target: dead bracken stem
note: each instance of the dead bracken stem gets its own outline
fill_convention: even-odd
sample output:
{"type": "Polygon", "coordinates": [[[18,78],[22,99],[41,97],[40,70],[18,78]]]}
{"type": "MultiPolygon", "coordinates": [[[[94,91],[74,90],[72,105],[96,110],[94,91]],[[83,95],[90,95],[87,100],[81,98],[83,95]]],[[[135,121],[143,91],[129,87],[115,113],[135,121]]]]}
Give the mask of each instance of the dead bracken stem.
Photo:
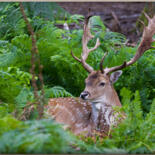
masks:
{"type": "Polygon", "coordinates": [[[21,2],[20,3],[20,9],[24,19],[27,26],[28,31],[31,36],[32,42],[31,59],[31,67],[30,71],[32,75],[32,86],[34,90],[33,93],[34,91],[34,96],[36,101],[35,104],[37,104],[37,108],[39,115],[39,119],[42,118],[43,114],[44,106],[43,107],[44,99],[44,93],[43,86],[44,86],[42,73],[43,65],[41,65],[39,57],[39,54],[38,49],[36,43],[35,35],[32,28],[24,11],[24,8],[21,2]],[[41,90],[41,94],[42,95],[38,96],[38,88],[36,78],[35,80],[36,74],[35,72],[36,66],[40,67],[39,68],[39,74],[38,76],[41,84],[40,88],[41,90]]]}

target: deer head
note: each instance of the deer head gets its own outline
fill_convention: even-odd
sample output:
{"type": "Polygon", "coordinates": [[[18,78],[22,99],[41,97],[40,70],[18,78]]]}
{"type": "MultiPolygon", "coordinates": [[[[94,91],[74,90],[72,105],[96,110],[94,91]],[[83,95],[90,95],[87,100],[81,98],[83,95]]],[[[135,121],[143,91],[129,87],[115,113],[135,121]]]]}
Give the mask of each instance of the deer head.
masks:
{"type": "Polygon", "coordinates": [[[100,46],[100,42],[98,37],[96,43],[96,44],[93,48],[89,49],[87,45],[90,39],[94,37],[90,32],[89,21],[90,16],[85,19],[82,41],[82,50],[81,59],[80,59],[73,55],[73,52],[71,52],[73,58],[77,60],[78,62],[82,63],[83,67],[89,72],[89,74],[85,81],[86,86],[84,90],[81,94],[80,97],[85,100],[90,100],[91,102],[95,102],[101,99],[102,100],[106,100],[109,96],[109,100],[115,93],[115,98],[117,98],[117,95],[113,87],[113,83],[116,82],[122,73],[121,69],[122,69],[133,64],[134,63],[142,56],[144,52],[151,48],[151,43],[153,42],[152,38],[155,33],[155,16],[151,19],[144,13],[146,17],[148,20],[148,26],[144,28],[142,39],[137,51],[133,58],[129,61],[128,62],[124,61],[125,62],[121,65],[103,69],[102,65],[106,55],[106,52],[105,54],[101,60],[100,65],[100,70],[98,71],[94,71],[94,69],[86,63],[86,60],[90,52],[94,51],[96,49],[100,46]]]}
{"type": "Polygon", "coordinates": [[[118,77],[122,74],[122,71],[117,71],[111,74],[110,76],[106,74],[104,74],[100,71],[93,71],[93,73],[92,71],[86,79],[85,82],[85,88],[83,92],[81,93],[80,97],[85,100],[88,100],[92,102],[95,102],[101,99],[106,98],[107,98],[108,95],[110,98],[110,94],[113,94],[114,91],[113,86],[113,84],[116,80],[117,82],[118,77]]]}

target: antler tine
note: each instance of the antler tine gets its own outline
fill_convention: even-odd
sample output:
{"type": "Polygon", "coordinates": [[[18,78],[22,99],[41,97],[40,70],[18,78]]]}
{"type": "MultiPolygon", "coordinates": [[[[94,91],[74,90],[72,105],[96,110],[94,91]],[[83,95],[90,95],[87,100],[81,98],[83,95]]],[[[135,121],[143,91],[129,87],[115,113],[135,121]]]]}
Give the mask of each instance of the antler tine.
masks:
{"type": "Polygon", "coordinates": [[[138,19],[138,20],[145,28],[145,24],[142,20],[138,19]]]}
{"type": "Polygon", "coordinates": [[[93,70],[94,69],[85,62],[82,62],[82,60],[78,58],[74,55],[72,51],[71,50],[71,54],[74,59],[81,63],[82,63],[83,66],[90,74],[93,70]]]}
{"type": "Polygon", "coordinates": [[[147,19],[149,22],[151,18],[146,14],[147,13],[143,11],[144,15],[147,19]]]}
{"type": "Polygon", "coordinates": [[[71,50],[71,54],[74,59],[81,63],[81,60],[73,54],[73,52],[71,50]]]}
{"type": "Polygon", "coordinates": [[[91,34],[89,24],[89,18],[92,16],[88,16],[85,21],[84,28],[84,33],[82,39],[83,52],[81,56],[84,61],[86,60],[90,52],[95,51],[93,50],[97,49],[100,44],[99,38],[98,37],[95,45],[93,48],[89,49],[87,45],[89,41],[90,40],[94,38],[95,37],[91,34]]]}
{"type": "Polygon", "coordinates": [[[81,62],[83,66],[88,72],[92,72],[94,69],[86,63],[86,60],[90,52],[95,51],[93,50],[97,49],[100,44],[100,42],[98,38],[97,39],[95,46],[93,48],[89,49],[87,45],[90,39],[91,41],[91,39],[95,37],[91,34],[89,24],[89,18],[91,17],[89,14],[89,16],[85,18],[85,21],[83,30],[82,45],[82,50],[81,59],[80,59],[75,56],[74,55],[72,51],[71,53],[74,59],[78,61],[79,62],[81,62]]]}
{"type": "Polygon", "coordinates": [[[122,65],[113,67],[111,68],[106,68],[104,71],[104,73],[108,74],[108,73],[116,71],[116,70],[123,69],[123,68],[133,64],[134,63],[141,57],[144,53],[145,52],[149,49],[152,48],[151,43],[154,42],[153,38],[152,38],[154,34],[155,36],[155,14],[153,18],[151,18],[145,13],[144,13],[146,17],[148,20],[148,26],[146,27],[144,27],[143,36],[142,34],[142,39],[139,45],[136,53],[133,58],[129,61],[128,62],[124,62],[122,65]]]}
{"type": "Polygon", "coordinates": [[[101,73],[104,73],[103,64],[105,58],[107,54],[107,51],[102,58],[100,62],[100,67],[101,73]]]}

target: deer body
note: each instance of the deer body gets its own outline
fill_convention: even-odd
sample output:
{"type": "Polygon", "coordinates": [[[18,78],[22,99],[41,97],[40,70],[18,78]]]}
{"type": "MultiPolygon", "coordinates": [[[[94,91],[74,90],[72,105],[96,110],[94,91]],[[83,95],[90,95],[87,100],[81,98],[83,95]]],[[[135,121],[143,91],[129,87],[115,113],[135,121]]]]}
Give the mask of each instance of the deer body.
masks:
{"type": "Polygon", "coordinates": [[[73,133],[78,134],[79,134],[86,131],[90,132],[92,123],[91,116],[91,104],[90,106],[89,102],[83,101],[83,100],[79,98],[74,98],[69,97],[65,98],[58,98],[50,99],[48,106],[49,106],[48,111],[47,111],[53,118],[57,122],[63,124],[65,128],[69,128],[73,133]]]}
{"type": "Polygon", "coordinates": [[[131,65],[137,61],[142,55],[145,52],[149,49],[152,48],[151,44],[153,41],[152,37],[155,33],[155,15],[152,19],[145,14],[145,15],[148,20],[148,26],[144,28],[143,36],[136,53],[132,59],[128,62],[124,61],[123,65],[103,69],[103,66],[102,66],[105,56],[101,59],[100,66],[100,71],[94,71],[92,67],[87,64],[86,61],[89,53],[98,48],[100,44],[99,38],[97,39],[96,44],[93,48],[89,49],[87,46],[88,43],[94,36],[91,35],[90,30],[88,24],[90,16],[85,19],[84,27],[84,31],[82,39],[82,49],[83,51],[81,55],[81,59],[77,58],[71,51],[71,53],[74,59],[81,63],[85,69],[89,72],[89,74],[85,81],[85,90],[81,93],[80,98],[56,98],[50,99],[48,104],[47,113],[54,119],[58,122],[65,125],[75,134],[88,134],[93,133],[94,130],[98,130],[100,132],[104,131],[104,135],[107,135],[108,131],[111,126],[116,126],[120,121],[124,117],[120,118],[119,113],[114,110],[113,106],[121,107],[121,103],[115,90],[113,87],[113,83],[117,81],[119,77],[122,73],[121,69],[131,65]]]}
{"type": "Polygon", "coordinates": [[[112,105],[107,105],[103,102],[104,103],[92,103],[81,101],[81,99],[79,98],[53,98],[55,99],[50,99],[49,103],[48,114],[50,114],[55,121],[64,125],[65,128],[69,128],[73,133],[78,134],[89,134],[95,130],[99,130],[105,132],[103,133],[108,133],[110,126],[115,124],[115,117],[116,117],[113,112],[114,112],[112,107],[110,106],[112,105]],[[98,118],[100,114],[100,110],[102,109],[102,117],[99,122],[98,118]]]}
{"type": "Polygon", "coordinates": [[[103,133],[108,133],[109,129],[112,125],[116,124],[115,120],[116,114],[114,114],[113,106],[121,106],[118,96],[115,90],[112,85],[108,76],[105,79],[105,75],[104,75],[99,71],[94,71],[94,72],[90,74],[86,80],[86,88],[81,94],[81,98],[60,98],[50,99],[49,104],[48,112],[56,121],[60,123],[65,124],[65,127],[71,128],[69,129],[76,134],[80,134],[81,133],[85,134],[89,134],[93,132],[95,130],[99,130],[105,132],[103,133]],[[89,92],[89,96],[82,96],[86,93],[84,92],[89,92]],[[102,117],[100,118],[99,119],[101,113],[102,117]],[[94,89],[91,88],[94,87],[94,89]],[[103,85],[104,82],[104,87],[103,85]],[[94,86],[97,85],[96,87],[94,86]]]}

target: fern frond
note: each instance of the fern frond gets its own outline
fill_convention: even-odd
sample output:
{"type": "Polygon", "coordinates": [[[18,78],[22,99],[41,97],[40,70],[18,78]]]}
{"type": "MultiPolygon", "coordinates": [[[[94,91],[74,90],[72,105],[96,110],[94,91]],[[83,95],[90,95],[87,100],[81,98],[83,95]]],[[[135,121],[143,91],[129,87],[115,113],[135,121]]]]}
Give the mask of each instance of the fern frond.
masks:
{"type": "Polygon", "coordinates": [[[46,88],[45,91],[45,96],[46,98],[50,98],[65,97],[71,97],[72,95],[72,94],[68,92],[62,87],[58,86],[55,86],[51,88],[46,88]]]}

